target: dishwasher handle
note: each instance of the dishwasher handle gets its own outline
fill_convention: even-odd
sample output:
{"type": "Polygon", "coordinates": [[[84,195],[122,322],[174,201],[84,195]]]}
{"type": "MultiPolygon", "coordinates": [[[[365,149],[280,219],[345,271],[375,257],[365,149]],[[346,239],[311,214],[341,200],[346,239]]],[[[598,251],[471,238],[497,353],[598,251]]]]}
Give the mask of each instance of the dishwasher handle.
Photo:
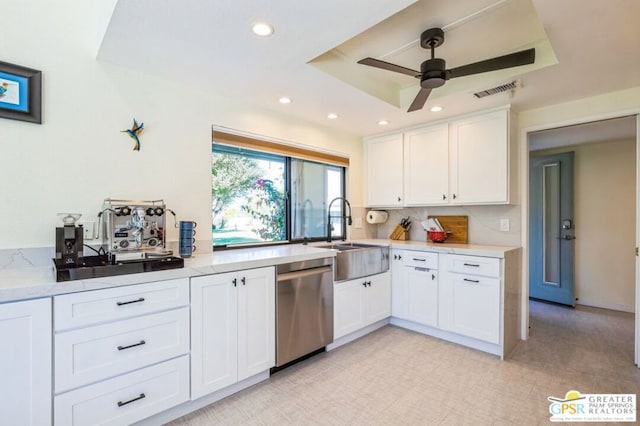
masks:
{"type": "Polygon", "coordinates": [[[322,266],[324,267],[303,270],[290,272],[285,273],[277,275],[277,281],[279,282],[284,281],[306,277],[316,275],[320,275],[332,271],[332,266],[322,266]]]}

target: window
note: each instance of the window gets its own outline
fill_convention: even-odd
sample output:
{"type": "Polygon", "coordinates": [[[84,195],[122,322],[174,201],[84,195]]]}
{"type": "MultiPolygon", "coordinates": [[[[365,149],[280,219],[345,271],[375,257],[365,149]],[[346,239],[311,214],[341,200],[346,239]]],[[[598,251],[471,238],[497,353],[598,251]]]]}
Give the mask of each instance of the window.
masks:
{"type": "MultiPolygon", "coordinates": [[[[212,194],[213,242],[214,248],[246,244],[259,244],[327,238],[327,207],[333,198],[344,196],[345,167],[281,155],[214,143],[212,150],[212,194]]],[[[344,221],[335,218],[342,215],[342,202],[335,202],[332,206],[333,238],[341,238],[345,230],[344,221]]]]}

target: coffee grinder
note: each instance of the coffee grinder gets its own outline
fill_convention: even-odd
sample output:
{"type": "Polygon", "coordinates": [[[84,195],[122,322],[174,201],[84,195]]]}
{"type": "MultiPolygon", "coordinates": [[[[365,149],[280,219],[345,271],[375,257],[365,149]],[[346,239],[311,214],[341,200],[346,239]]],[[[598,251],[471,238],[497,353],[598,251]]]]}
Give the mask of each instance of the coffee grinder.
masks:
{"type": "Polygon", "coordinates": [[[64,226],[60,227],[56,227],[56,263],[60,262],[63,266],[75,266],[82,263],[83,253],[83,235],[84,233],[82,225],[76,226],[76,222],[81,218],[81,214],[69,213],[61,213],[57,215],[62,219],[64,226]]]}

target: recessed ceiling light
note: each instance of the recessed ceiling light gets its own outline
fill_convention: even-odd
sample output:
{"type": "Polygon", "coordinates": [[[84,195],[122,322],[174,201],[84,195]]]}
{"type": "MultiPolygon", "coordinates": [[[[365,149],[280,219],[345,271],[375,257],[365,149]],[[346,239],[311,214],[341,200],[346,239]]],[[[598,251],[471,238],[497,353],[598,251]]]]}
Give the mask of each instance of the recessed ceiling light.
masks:
{"type": "Polygon", "coordinates": [[[327,117],[330,119],[335,119],[339,116],[335,113],[329,113],[327,117]]]}
{"type": "Polygon", "coordinates": [[[288,104],[292,102],[290,98],[286,97],[280,97],[279,100],[280,103],[283,104],[288,104]]]}
{"type": "Polygon", "coordinates": [[[439,106],[434,106],[430,108],[430,111],[433,112],[439,112],[443,110],[443,107],[439,106]]]}
{"type": "Polygon", "coordinates": [[[384,126],[389,124],[389,122],[388,121],[383,119],[383,120],[378,121],[378,125],[384,126]]]}
{"type": "Polygon", "coordinates": [[[260,22],[258,23],[253,24],[252,29],[255,34],[259,36],[268,36],[273,34],[274,33],[274,29],[270,24],[260,22]]]}

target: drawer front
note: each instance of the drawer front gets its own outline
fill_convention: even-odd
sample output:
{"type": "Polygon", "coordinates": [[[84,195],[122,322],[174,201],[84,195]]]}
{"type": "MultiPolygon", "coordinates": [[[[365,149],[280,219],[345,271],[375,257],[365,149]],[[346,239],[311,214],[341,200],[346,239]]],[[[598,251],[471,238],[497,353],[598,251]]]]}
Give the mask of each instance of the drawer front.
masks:
{"type": "Polygon", "coordinates": [[[120,374],[187,353],[189,349],[189,309],[185,307],[179,309],[106,324],[55,334],[55,392],[59,393],[120,374]]]}
{"type": "Polygon", "coordinates": [[[403,257],[402,260],[405,266],[418,267],[430,269],[437,269],[438,265],[438,254],[436,253],[417,251],[404,251],[402,254],[403,257]]]}
{"type": "Polygon", "coordinates": [[[189,301],[189,280],[185,278],[142,284],[69,294],[54,297],[54,329],[58,331],[112,321],[188,305],[189,301]]]}
{"type": "Polygon", "coordinates": [[[54,424],[67,426],[102,425],[122,425],[134,423],[189,400],[189,360],[187,355],[175,359],[92,385],[56,396],[54,400],[54,424]]]}
{"type": "Polygon", "coordinates": [[[447,265],[450,272],[455,272],[460,273],[486,276],[491,277],[501,277],[500,266],[500,259],[496,258],[491,258],[476,256],[454,255],[448,255],[447,265]]]}

